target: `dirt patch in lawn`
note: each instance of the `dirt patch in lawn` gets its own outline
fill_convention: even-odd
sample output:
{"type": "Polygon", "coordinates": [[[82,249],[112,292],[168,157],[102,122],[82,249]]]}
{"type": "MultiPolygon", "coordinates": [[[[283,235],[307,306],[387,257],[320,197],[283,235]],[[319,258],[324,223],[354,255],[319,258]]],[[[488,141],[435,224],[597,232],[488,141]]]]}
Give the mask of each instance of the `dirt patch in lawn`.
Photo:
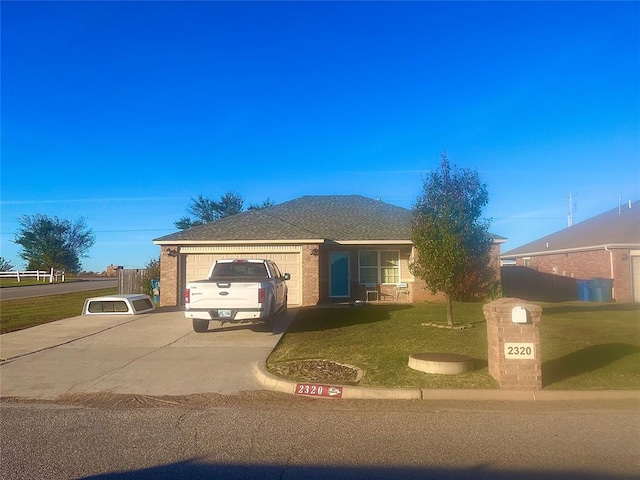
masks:
{"type": "Polygon", "coordinates": [[[308,382],[326,382],[346,384],[356,384],[362,377],[363,371],[356,367],[322,359],[313,359],[309,360],[293,361],[274,364],[269,364],[270,371],[275,374],[292,380],[308,382]]]}

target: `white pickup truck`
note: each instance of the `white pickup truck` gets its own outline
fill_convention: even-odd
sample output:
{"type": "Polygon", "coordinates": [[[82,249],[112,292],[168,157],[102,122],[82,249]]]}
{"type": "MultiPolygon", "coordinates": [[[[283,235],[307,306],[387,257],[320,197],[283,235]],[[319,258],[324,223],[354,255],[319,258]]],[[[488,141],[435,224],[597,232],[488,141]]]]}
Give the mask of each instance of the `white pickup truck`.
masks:
{"type": "Polygon", "coordinates": [[[263,322],[269,330],[273,330],[275,314],[287,312],[288,291],[286,281],[290,279],[290,274],[282,274],[274,261],[258,259],[222,259],[213,263],[206,280],[194,281],[187,284],[185,295],[185,316],[192,319],[194,332],[207,332],[210,320],[220,321],[221,325],[225,323],[246,323],[263,322]]]}

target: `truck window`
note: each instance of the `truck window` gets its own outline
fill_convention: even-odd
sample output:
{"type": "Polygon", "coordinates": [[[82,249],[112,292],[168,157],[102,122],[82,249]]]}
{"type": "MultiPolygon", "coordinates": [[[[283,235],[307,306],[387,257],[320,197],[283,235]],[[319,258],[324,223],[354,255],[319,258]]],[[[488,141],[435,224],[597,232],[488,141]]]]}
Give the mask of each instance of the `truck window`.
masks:
{"type": "Polygon", "coordinates": [[[277,265],[273,262],[269,262],[270,266],[270,267],[275,278],[282,278],[283,276],[277,265]]]}
{"type": "Polygon", "coordinates": [[[238,262],[234,262],[232,263],[224,263],[216,264],[213,270],[211,278],[267,278],[267,271],[265,265],[262,263],[238,262]]]}

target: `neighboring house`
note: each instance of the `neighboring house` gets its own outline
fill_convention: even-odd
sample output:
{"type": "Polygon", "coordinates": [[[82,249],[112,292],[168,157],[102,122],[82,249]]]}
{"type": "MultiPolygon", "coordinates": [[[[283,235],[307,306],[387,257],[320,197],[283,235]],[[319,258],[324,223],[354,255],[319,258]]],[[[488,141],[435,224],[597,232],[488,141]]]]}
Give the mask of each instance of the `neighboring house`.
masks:
{"type": "MultiPolygon", "coordinates": [[[[290,274],[288,301],[290,305],[313,305],[324,303],[373,299],[409,302],[436,298],[408,270],[413,254],[411,238],[411,210],[356,195],[336,195],[332,196],[305,196],[261,210],[252,210],[156,239],[154,243],[161,247],[161,306],[182,305],[184,288],[188,281],[206,278],[213,261],[220,258],[264,258],[274,260],[281,270],[290,274]]],[[[499,244],[505,240],[497,236],[494,242],[492,263],[499,276],[499,244]]]]}
{"type": "MultiPolygon", "coordinates": [[[[612,280],[612,299],[621,302],[640,302],[640,204],[630,203],[619,207],[507,252],[500,256],[503,262],[512,261],[519,267],[527,267],[542,273],[556,276],[587,280],[596,278],[612,280]]],[[[502,277],[506,280],[506,274],[502,277]]]]}

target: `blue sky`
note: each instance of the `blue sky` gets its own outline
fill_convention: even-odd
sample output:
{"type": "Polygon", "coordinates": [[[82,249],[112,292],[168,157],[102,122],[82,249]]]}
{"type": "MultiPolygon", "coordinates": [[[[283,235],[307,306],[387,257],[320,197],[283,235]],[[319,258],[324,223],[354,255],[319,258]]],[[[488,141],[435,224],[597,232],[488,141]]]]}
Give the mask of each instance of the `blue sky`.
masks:
{"type": "Polygon", "coordinates": [[[88,270],[103,271],[109,263],[140,268],[160,252],[151,240],[175,231],[174,222],[185,215],[190,197],[200,194],[217,199],[229,189],[245,197],[245,206],[268,199],[279,203],[309,194],[360,194],[410,209],[420,193],[425,172],[438,167],[444,149],[453,164],[478,171],[491,196],[484,215],[492,220],[491,232],[509,238],[503,252],[566,227],[570,194],[575,194],[574,223],[640,197],[640,3],[636,2],[95,2],[3,2],[1,6],[2,31],[1,256],[24,268],[13,240],[20,215],[39,213],[74,220],[82,216],[97,238],[82,266],[88,270]]]}

